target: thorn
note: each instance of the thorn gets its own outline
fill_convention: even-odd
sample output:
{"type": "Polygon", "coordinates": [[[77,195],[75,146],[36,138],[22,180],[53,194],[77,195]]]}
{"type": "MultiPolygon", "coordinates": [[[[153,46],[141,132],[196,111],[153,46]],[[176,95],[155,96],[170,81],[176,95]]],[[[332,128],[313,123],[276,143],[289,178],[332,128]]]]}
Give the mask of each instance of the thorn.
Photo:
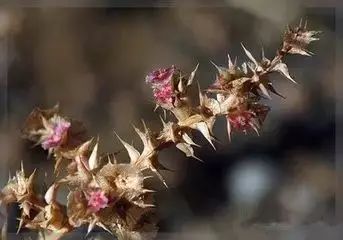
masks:
{"type": "Polygon", "coordinates": [[[204,106],[204,96],[199,90],[199,102],[201,107],[204,106]]]}
{"type": "Polygon", "coordinates": [[[231,120],[227,119],[227,129],[229,141],[231,142],[231,126],[230,121],[231,120]]]}
{"type": "Polygon", "coordinates": [[[194,155],[191,157],[197,160],[202,163],[204,163],[204,161],[198,157],[194,155]]]}
{"type": "Polygon", "coordinates": [[[161,116],[159,116],[161,121],[163,125],[163,127],[166,127],[167,123],[166,125],[166,121],[165,123],[163,119],[161,116]]]}
{"type": "Polygon", "coordinates": [[[187,86],[190,86],[192,83],[195,76],[197,70],[199,66],[199,64],[198,62],[195,68],[191,73],[189,77],[187,82],[187,86]]]}
{"type": "Polygon", "coordinates": [[[263,94],[269,99],[271,99],[271,97],[269,93],[268,92],[268,91],[262,83],[260,83],[259,86],[260,89],[263,94]]]}
{"type": "Polygon", "coordinates": [[[259,137],[260,135],[257,128],[254,124],[250,122],[249,124],[252,128],[257,134],[259,137]]]}
{"type": "Polygon", "coordinates": [[[254,70],[253,65],[252,67],[249,61],[247,64],[246,64],[249,69],[254,73],[255,73],[255,68],[254,70]]]}
{"type": "Polygon", "coordinates": [[[273,93],[284,99],[286,99],[286,97],[285,97],[278,92],[276,90],[270,82],[268,85],[268,89],[273,93]]]}
{"type": "Polygon", "coordinates": [[[16,234],[20,234],[19,233],[24,224],[24,220],[25,219],[21,218],[16,219],[20,221],[18,227],[16,234]]]}
{"type": "Polygon", "coordinates": [[[177,87],[178,91],[182,93],[183,92],[184,92],[183,82],[182,81],[181,76],[177,87]]]}
{"type": "Polygon", "coordinates": [[[212,61],[210,61],[213,66],[220,72],[221,70],[219,66],[217,65],[212,61]]]}
{"type": "Polygon", "coordinates": [[[24,170],[23,161],[21,161],[21,171],[24,175],[24,170]]]}
{"type": "Polygon", "coordinates": [[[202,133],[202,134],[211,145],[212,146],[215,151],[216,149],[213,143],[212,142],[210,133],[208,127],[205,122],[200,122],[196,124],[196,129],[202,133]]]}
{"type": "Polygon", "coordinates": [[[242,63],[242,69],[245,74],[247,74],[247,65],[244,61],[244,63],[242,63]]]}
{"type": "Polygon", "coordinates": [[[48,154],[47,158],[49,159],[51,156],[53,152],[53,148],[49,148],[48,150],[48,154]]]}
{"type": "Polygon", "coordinates": [[[41,116],[42,123],[44,127],[44,128],[49,129],[50,127],[47,119],[43,116],[41,116]]]}
{"type": "Polygon", "coordinates": [[[310,56],[314,56],[315,54],[315,53],[307,50],[307,52],[309,55],[310,56]]]}
{"type": "Polygon", "coordinates": [[[34,177],[36,173],[37,168],[36,170],[35,168],[29,177],[28,181],[31,182],[32,182],[34,177]]]}
{"type": "Polygon", "coordinates": [[[111,160],[110,156],[108,154],[107,157],[108,163],[112,163],[111,160]]]}
{"type": "Polygon", "coordinates": [[[167,184],[164,179],[162,179],[160,178],[162,182],[166,188],[169,188],[167,184]]]}
{"type": "Polygon", "coordinates": [[[96,224],[96,220],[94,220],[90,223],[89,223],[86,236],[87,237],[91,231],[92,231],[96,224]]]}
{"type": "Polygon", "coordinates": [[[144,120],[145,119],[141,119],[142,125],[143,123],[144,131],[147,132],[148,132],[148,129],[144,120]]]}
{"type": "Polygon", "coordinates": [[[113,236],[114,236],[113,232],[108,229],[103,223],[99,222],[98,221],[97,225],[102,228],[106,231],[108,232],[113,236]]]}
{"type": "Polygon", "coordinates": [[[3,240],[7,240],[8,238],[7,239],[8,231],[7,233],[8,229],[8,223],[7,216],[2,216],[6,218],[5,219],[3,223],[3,225],[1,229],[1,239],[3,240]]]}
{"type": "Polygon", "coordinates": [[[161,182],[162,180],[163,185],[167,188],[169,188],[166,182],[160,173],[156,172],[156,174],[160,180],[161,182]]]}
{"type": "Polygon", "coordinates": [[[142,204],[141,206],[144,208],[154,208],[157,207],[153,204],[142,204]]]}
{"type": "Polygon", "coordinates": [[[153,176],[149,175],[148,176],[144,176],[143,179],[143,180],[155,178],[153,176]]]}
{"type": "Polygon", "coordinates": [[[214,136],[213,139],[215,142],[220,144],[223,145],[223,144],[219,139],[214,136]]]}
{"type": "Polygon", "coordinates": [[[229,68],[232,68],[234,65],[232,62],[230,55],[231,54],[227,54],[228,58],[228,62],[229,68]]]}
{"type": "Polygon", "coordinates": [[[98,165],[98,146],[99,136],[97,140],[97,141],[94,147],[88,160],[88,164],[90,169],[92,170],[98,167],[99,163],[98,165]]]}
{"type": "Polygon", "coordinates": [[[255,65],[256,66],[258,66],[258,64],[256,60],[253,56],[250,51],[247,50],[243,44],[242,42],[241,45],[244,51],[247,56],[255,65]]]}
{"type": "Polygon", "coordinates": [[[142,192],[145,193],[155,193],[156,191],[155,190],[147,189],[142,189],[142,192]]]}
{"type": "Polygon", "coordinates": [[[200,145],[196,144],[189,135],[185,132],[186,133],[183,133],[182,137],[185,142],[190,145],[197,146],[195,147],[200,147],[200,145]]]}
{"type": "Polygon", "coordinates": [[[62,156],[61,158],[57,158],[55,159],[56,161],[54,167],[54,174],[58,174],[58,171],[61,164],[63,160],[62,156]]]}
{"type": "Polygon", "coordinates": [[[261,54],[262,60],[266,59],[265,56],[264,48],[265,47],[261,46],[261,54]]]}
{"type": "Polygon", "coordinates": [[[150,166],[151,171],[153,171],[160,180],[165,186],[167,189],[168,187],[168,186],[166,182],[162,176],[159,172],[154,166],[150,166]]]}
{"type": "Polygon", "coordinates": [[[53,108],[54,109],[57,111],[59,111],[60,105],[60,104],[58,101],[53,108]]]}
{"type": "Polygon", "coordinates": [[[127,151],[128,155],[129,155],[130,161],[131,163],[135,162],[139,159],[140,155],[140,154],[137,149],[136,149],[131,145],[126,142],[120,138],[118,134],[114,131],[115,134],[120,141],[124,146],[127,151]]]}

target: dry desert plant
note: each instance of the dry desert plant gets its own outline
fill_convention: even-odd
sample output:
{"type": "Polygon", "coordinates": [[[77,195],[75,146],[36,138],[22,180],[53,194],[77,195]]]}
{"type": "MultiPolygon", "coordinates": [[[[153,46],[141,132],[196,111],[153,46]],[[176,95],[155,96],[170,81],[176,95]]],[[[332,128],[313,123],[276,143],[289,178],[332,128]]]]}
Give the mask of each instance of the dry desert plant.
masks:
{"type": "Polygon", "coordinates": [[[294,27],[287,27],[283,37],[283,43],[272,59],[268,59],[262,50],[262,57],[257,59],[241,44],[248,61],[239,64],[228,55],[228,66],[222,67],[213,63],[218,72],[214,83],[203,91],[198,85],[199,97],[198,105],[191,97],[191,89],[198,66],[189,74],[185,74],[175,66],[156,70],[146,76],[146,83],[151,86],[157,108],[171,112],[175,118],[171,119],[162,118],[162,131],[153,132],[143,121],[143,129],[133,127],[143,143],[143,150],[140,151],[117,136],[127,151],[130,159],[128,163],[118,161],[113,153],[98,153],[98,140],[90,137],[81,122],[62,116],[58,106],[44,110],[36,107],[28,117],[22,130],[23,137],[42,147],[55,162],[55,180],[45,193],[36,192],[33,186],[35,173],[26,174],[23,166],[8,182],[1,192],[1,204],[17,203],[21,210],[18,233],[22,227],[42,231],[51,231],[63,235],[83,225],[88,225],[88,234],[96,225],[114,235],[119,239],[153,239],[157,232],[157,219],[155,214],[154,191],[145,185],[146,179],[156,176],[167,186],[160,171],[166,169],[159,161],[159,151],[174,145],[188,157],[199,159],[195,156],[193,147],[198,146],[194,141],[193,136],[194,131],[199,131],[214,148],[214,135],[212,131],[216,119],[221,116],[226,117],[229,140],[233,132],[238,131],[247,132],[251,130],[258,132],[270,110],[269,106],[261,103],[261,99],[270,98],[271,93],[281,96],[272,85],[271,74],[277,72],[295,84],[283,59],[288,54],[312,55],[307,46],[313,41],[318,40],[316,31],[308,31],[306,22],[294,27]],[[56,196],[61,187],[66,187],[69,192],[66,207],[57,201],[56,196]]]}

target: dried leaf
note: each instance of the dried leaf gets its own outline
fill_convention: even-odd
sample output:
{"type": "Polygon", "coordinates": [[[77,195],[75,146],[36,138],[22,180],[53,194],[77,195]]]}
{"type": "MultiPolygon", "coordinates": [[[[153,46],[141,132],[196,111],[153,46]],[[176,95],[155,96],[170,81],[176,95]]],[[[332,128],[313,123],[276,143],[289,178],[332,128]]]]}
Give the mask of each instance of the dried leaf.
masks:
{"type": "Polygon", "coordinates": [[[212,138],[210,134],[210,132],[206,123],[204,122],[200,122],[196,124],[196,129],[198,129],[203,135],[206,139],[211,145],[215,150],[215,147],[212,142],[212,138]]]}
{"type": "Polygon", "coordinates": [[[277,71],[279,72],[284,76],[294,83],[297,84],[290,75],[288,69],[287,65],[284,63],[281,62],[277,64],[272,68],[272,71],[277,71]]]}
{"type": "Polygon", "coordinates": [[[183,152],[184,152],[187,157],[191,157],[196,159],[202,162],[203,161],[194,155],[194,151],[192,147],[188,144],[184,143],[179,143],[175,145],[177,146],[176,147],[183,152]]]}
{"type": "Polygon", "coordinates": [[[201,146],[195,143],[194,142],[189,136],[187,133],[183,133],[182,137],[185,142],[190,145],[193,145],[199,147],[201,146]]]}
{"type": "Polygon", "coordinates": [[[268,83],[267,88],[268,90],[277,95],[280,96],[280,97],[285,99],[285,97],[281,94],[278,92],[277,91],[273,86],[272,83],[268,83]]]}
{"type": "Polygon", "coordinates": [[[244,62],[241,67],[244,74],[247,74],[248,73],[247,64],[244,62]]]}
{"type": "Polygon", "coordinates": [[[261,89],[261,91],[267,98],[271,99],[271,97],[268,91],[265,86],[261,83],[259,83],[259,86],[258,84],[260,91],[261,89]]]}
{"type": "Polygon", "coordinates": [[[224,78],[226,79],[228,75],[227,69],[223,67],[221,67],[215,64],[214,62],[210,61],[212,65],[214,65],[217,70],[218,70],[220,77],[224,78]]]}
{"type": "Polygon", "coordinates": [[[93,149],[88,161],[89,165],[89,169],[92,170],[98,167],[99,166],[98,159],[98,142],[97,142],[93,149]]]}
{"type": "Polygon", "coordinates": [[[117,133],[115,133],[117,137],[124,146],[126,149],[129,155],[131,162],[132,163],[136,162],[139,158],[140,157],[140,153],[131,145],[121,139],[117,133]]]}
{"type": "Polygon", "coordinates": [[[320,31],[309,31],[305,28],[307,28],[306,23],[303,27],[301,22],[298,27],[292,28],[288,27],[284,35],[284,39],[282,51],[291,54],[298,54],[308,56],[314,55],[307,48],[309,44],[313,41],[316,41],[320,39],[314,36],[320,33],[320,31]]]}
{"type": "Polygon", "coordinates": [[[181,76],[178,83],[178,91],[182,93],[183,91],[184,93],[184,87],[183,82],[181,76]]]}
{"type": "Polygon", "coordinates": [[[231,125],[229,120],[227,117],[227,131],[229,140],[231,143],[231,125]]]}
{"type": "Polygon", "coordinates": [[[212,115],[216,115],[220,113],[221,111],[220,105],[218,101],[215,99],[207,97],[206,95],[201,92],[199,84],[198,83],[199,95],[199,99],[201,107],[206,109],[202,109],[204,110],[210,110],[212,114],[212,115]]]}
{"type": "Polygon", "coordinates": [[[299,48],[291,48],[288,52],[288,53],[293,54],[297,54],[305,56],[309,56],[309,57],[313,55],[313,53],[307,50],[299,48]]]}
{"type": "Polygon", "coordinates": [[[231,59],[230,54],[227,54],[228,58],[228,63],[229,69],[230,69],[235,67],[235,63],[234,65],[231,59]]]}
{"type": "Polygon", "coordinates": [[[190,86],[193,82],[197,69],[198,69],[199,63],[198,63],[195,68],[190,75],[188,81],[187,82],[187,86],[190,86]]]}
{"type": "Polygon", "coordinates": [[[255,65],[256,68],[259,64],[258,63],[251,53],[251,52],[246,49],[242,43],[241,44],[241,45],[244,51],[247,56],[255,65]]]}
{"type": "Polygon", "coordinates": [[[50,204],[55,201],[56,196],[56,192],[57,186],[56,184],[52,184],[46,192],[44,198],[46,202],[46,203],[50,204]]]}

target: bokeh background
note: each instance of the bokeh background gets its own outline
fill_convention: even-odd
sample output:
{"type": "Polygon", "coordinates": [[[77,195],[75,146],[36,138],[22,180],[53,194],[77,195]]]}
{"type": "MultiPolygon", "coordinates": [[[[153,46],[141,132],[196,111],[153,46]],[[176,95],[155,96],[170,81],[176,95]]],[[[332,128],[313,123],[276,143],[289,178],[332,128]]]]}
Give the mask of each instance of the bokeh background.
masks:
{"type": "MultiPolygon", "coordinates": [[[[28,173],[37,167],[40,180],[48,185],[52,180],[52,162],[46,158],[46,153],[20,138],[20,128],[26,116],[35,106],[50,107],[59,102],[64,115],[84,121],[91,134],[100,138],[102,152],[122,150],[122,146],[114,136],[114,130],[123,138],[139,147],[140,143],[131,124],[139,125],[143,118],[151,128],[157,130],[161,128],[158,110],[155,114],[151,91],[144,80],[146,74],[153,69],[174,64],[186,72],[191,72],[196,64],[200,64],[196,77],[203,89],[215,80],[216,69],[211,65],[210,60],[220,65],[227,65],[227,53],[241,61],[246,60],[240,46],[241,42],[258,57],[262,45],[268,58],[272,58],[281,41],[283,32],[287,24],[298,24],[300,18],[307,19],[309,28],[322,31],[321,40],[311,45],[311,49],[316,55],[312,57],[293,56],[286,58],[291,74],[299,84],[295,85],[284,78],[274,75],[275,86],[287,99],[274,96],[270,104],[272,108],[259,137],[254,134],[234,134],[232,143],[228,140],[224,118],[217,121],[214,131],[220,141],[215,152],[199,134],[195,140],[204,147],[196,150],[196,155],[203,159],[204,163],[189,159],[176,149],[169,149],[161,154],[162,162],[175,171],[163,173],[170,186],[167,190],[156,181],[160,239],[319,239],[342,236],[334,229],[336,204],[335,191],[335,70],[336,16],[334,7],[310,7],[294,1],[243,1],[235,0],[224,6],[176,6],[169,8],[53,8],[0,8],[0,33],[1,127],[0,138],[1,184],[7,181],[9,171],[13,173],[23,161],[28,173]],[[323,232],[314,232],[324,227],[323,232]]],[[[9,230],[15,233],[17,208],[13,206],[10,210],[9,230]]],[[[127,160],[126,152],[119,153],[119,159],[127,160]]],[[[62,193],[60,199],[66,198],[62,193]]]]}

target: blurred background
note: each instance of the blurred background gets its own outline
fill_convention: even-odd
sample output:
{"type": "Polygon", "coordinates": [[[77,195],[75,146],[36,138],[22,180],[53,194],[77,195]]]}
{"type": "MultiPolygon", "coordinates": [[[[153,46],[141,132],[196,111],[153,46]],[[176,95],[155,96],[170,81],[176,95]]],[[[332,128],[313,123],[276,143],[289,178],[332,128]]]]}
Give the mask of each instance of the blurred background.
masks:
{"type": "MultiPolygon", "coordinates": [[[[215,152],[199,134],[195,140],[204,147],[196,150],[196,154],[204,163],[186,157],[175,148],[169,149],[161,153],[161,159],[167,166],[176,171],[163,173],[170,186],[168,190],[156,182],[159,225],[158,239],[319,239],[342,236],[334,229],[336,204],[335,191],[335,68],[336,16],[334,7],[321,7],[309,6],[293,1],[263,1],[233,0],[224,5],[195,7],[176,3],[172,8],[149,8],[145,7],[113,8],[0,8],[0,99],[1,121],[0,143],[1,179],[2,186],[7,180],[9,170],[13,174],[23,160],[27,173],[38,167],[39,178],[47,184],[51,184],[52,163],[41,148],[32,148],[32,144],[20,139],[20,128],[25,118],[36,105],[46,109],[59,102],[64,115],[84,121],[91,134],[100,136],[101,151],[117,151],[123,148],[113,134],[113,129],[123,138],[139,147],[140,142],[131,124],[139,125],[143,118],[152,129],[159,130],[161,125],[158,115],[162,112],[153,113],[154,105],[150,88],[144,83],[145,75],[152,70],[174,64],[186,73],[192,72],[196,64],[200,64],[196,77],[203,89],[215,80],[216,69],[211,65],[210,60],[224,67],[227,63],[227,54],[238,57],[238,61],[246,60],[240,45],[241,41],[257,57],[263,45],[267,57],[273,57],[282,40],[282,35],[287,24],[298,24],[300,18],[307,19],[309,28],[322,31],[321,40],[310,45],[315,57],[289,56],[287,61],[291,74],[299,84],[295,85],[281,77],[274,75],[275,86],[287,99],[283,99],[276,96],[268,103],[272,108],[259,137],[254,134],[234,134],[230,144],[226,132],[225,119],[218,119],[214,132],[220,141],[215,152]],[[324,227],[323,233],[314,231],[324,227]]],[[[9,231],[16,232],[16,206],[11,209],[9,231]]],[[[128,159],[123,150],[118,159],[128,159]]],[[[61,193],[61,201],[66,197],[61,193]]]]}

